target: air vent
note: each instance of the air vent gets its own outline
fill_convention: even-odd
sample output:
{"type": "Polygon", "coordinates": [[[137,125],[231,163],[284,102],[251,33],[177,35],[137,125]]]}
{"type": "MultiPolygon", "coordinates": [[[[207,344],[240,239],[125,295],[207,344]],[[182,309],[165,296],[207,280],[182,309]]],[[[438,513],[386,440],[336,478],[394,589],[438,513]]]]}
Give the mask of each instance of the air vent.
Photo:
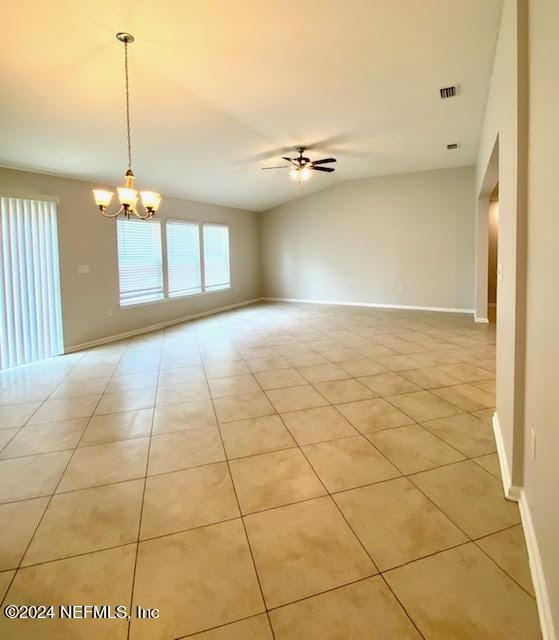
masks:
{"type": "Polygon", "coordinates": [[[451,86],[447,87],[444,87],[440,89],[440,95],[441,99],[445,99],[453,97],[457,95],[457,87],[455,86],[451,86]]]}
{"type": "Polygon", "coordinates": [[[460,144],[458,143],[451,143],[447,144],[447,149],[449,150],[453,150],[459,148],[460,144]]]}

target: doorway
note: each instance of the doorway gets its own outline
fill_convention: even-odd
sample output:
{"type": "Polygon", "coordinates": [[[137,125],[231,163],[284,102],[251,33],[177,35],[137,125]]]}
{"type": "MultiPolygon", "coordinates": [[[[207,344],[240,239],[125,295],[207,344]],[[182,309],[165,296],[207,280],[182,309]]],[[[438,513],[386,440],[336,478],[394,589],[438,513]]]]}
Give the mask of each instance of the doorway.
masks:
{"type": "Polygon", "coordinates": [[[497,183],[489,198],[488,219],[488,267],[487,316],[489,323],[495,324],[497,313],[497,294],[498,272],[498,248],[499,226],[499,187],[497,183]]]}

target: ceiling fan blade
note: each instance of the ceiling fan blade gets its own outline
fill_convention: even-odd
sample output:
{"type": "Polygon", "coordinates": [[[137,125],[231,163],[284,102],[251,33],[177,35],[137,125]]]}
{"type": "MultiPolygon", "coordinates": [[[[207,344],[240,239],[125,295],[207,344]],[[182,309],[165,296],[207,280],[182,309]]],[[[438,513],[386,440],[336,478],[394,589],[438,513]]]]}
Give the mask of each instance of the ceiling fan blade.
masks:
{"type": "Polygon", "coordinates": [[[329,172],[334,172],[335,170],[334,168],[315,166],[313,166],[312,169],[316,171],[329,172]]]}
{"type": "Polygon", "coordinates": [[[291,167],[288,165],[281,165],[279,166],[274,166],[264,167],[260,168],[263,170],[278,169],[286,169],[291,167]]]}
{"type": "Polygon", "coordinates": [[[318,165],[328,163],[336,162],[337,160],[334,158],[327,158],[318,160],[312,162],[313,165],[318,165]]]}
{"type": "Polygon", "coordinates": [[[287,157],[283,157],[281,158],[293,164],[297,164],[294,160],[294,159],[287,157]]]}

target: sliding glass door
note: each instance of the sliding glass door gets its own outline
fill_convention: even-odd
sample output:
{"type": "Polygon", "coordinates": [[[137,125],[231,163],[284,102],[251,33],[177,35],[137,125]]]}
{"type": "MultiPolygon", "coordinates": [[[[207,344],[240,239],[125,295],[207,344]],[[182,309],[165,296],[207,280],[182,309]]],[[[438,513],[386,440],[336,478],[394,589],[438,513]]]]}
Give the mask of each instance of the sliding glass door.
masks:
{"type": "Polygon", "coordinates": [[[0,198],[0,369],[6,369],[63,353],[63,343],[58,246],[56,203],[52,201],[6,197],[0,198]]]}

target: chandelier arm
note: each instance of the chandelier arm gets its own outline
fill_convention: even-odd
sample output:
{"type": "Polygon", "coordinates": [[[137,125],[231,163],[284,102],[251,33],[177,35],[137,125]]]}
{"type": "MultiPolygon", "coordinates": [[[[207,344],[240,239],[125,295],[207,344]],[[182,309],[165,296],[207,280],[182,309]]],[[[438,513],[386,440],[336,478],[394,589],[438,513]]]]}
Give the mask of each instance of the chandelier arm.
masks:
{"type": "Polygon", "coordinates": [[[111,218],[115,218],[119,215],[124,211],[124,207],[121,206],[119,210],[116,213],[112,214],[108,214],[104,211],[106,210],[101,209],[101,212],[104,217],[111,218]]]}

